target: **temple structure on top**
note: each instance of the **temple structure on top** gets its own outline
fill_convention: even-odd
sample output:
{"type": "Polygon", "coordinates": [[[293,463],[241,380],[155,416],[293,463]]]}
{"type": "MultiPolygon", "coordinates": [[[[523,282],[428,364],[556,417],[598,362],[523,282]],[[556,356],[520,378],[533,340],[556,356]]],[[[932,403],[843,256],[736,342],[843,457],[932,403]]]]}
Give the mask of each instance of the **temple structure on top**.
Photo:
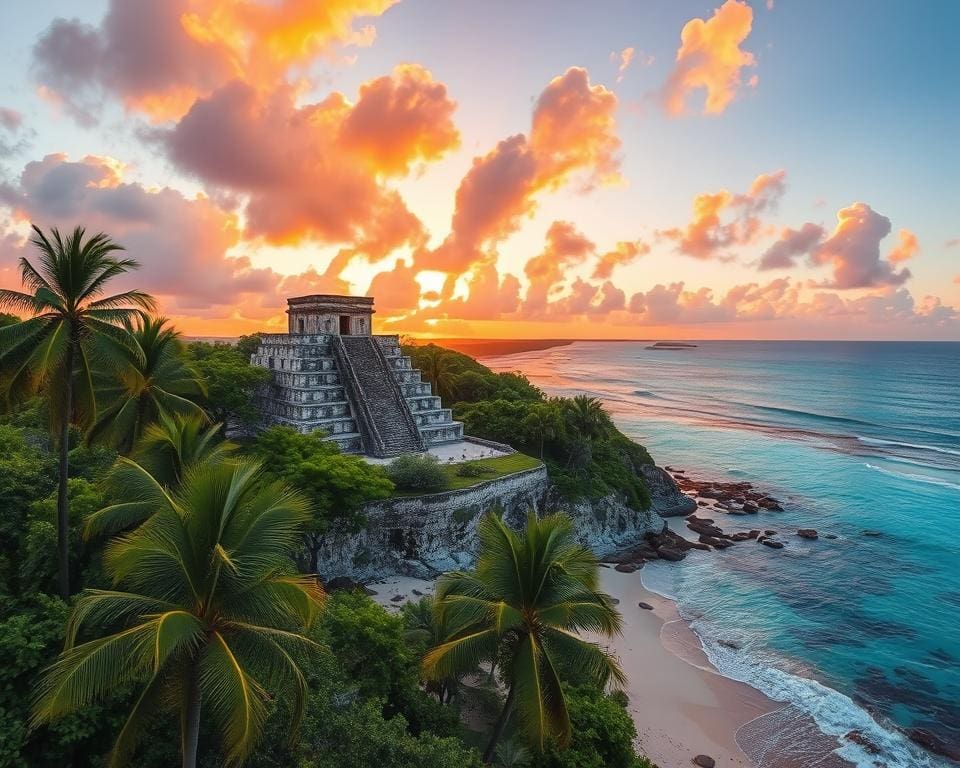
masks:
{"type": "Polygon", "coordinates": [[[265,424],[284,424],[304,433],[321,430],[345,452],[385,458],[424,450],[435,445],[463,440],[463,424],[452,420],[450,409],[442,409],[440,398],[433,394],[430,383],[422,381],[420,370],[412,368],[410,358],[401,354],[397,335],[372,335],[373,298],[366,297],[311,295],[288,299],[288,334],[263,335],[258,350],[251,357],[252,364],[272,370],[272,381],[258,394],[258,402],[265,424]]]}

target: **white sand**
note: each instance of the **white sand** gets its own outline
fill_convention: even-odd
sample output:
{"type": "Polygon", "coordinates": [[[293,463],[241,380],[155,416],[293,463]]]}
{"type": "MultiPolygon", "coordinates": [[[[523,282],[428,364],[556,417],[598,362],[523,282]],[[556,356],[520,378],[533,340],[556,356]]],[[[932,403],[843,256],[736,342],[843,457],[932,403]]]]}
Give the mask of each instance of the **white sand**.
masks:
{"type": "Polygon", "coordinates": [[[610,647],[619,657],[628,677],[629,708],[637,727],[640,751],[663,768],[678,768],[691,765],[692,758],[699,754],[710,755],[721,768],[755,765],[736,745],[735,734],[742,725],[781,706],[749,686],[721,676],[710,665],[695,634],[679,616],[672,602],[643,588],[639,572],[624,575],[611,568],[601,571],[601,588],[619,601],[618,607],[624,619],[624,634],[610,643],[610,647]],[[640,600],[652,605],[652,610],[638,608],[640,600]]]}

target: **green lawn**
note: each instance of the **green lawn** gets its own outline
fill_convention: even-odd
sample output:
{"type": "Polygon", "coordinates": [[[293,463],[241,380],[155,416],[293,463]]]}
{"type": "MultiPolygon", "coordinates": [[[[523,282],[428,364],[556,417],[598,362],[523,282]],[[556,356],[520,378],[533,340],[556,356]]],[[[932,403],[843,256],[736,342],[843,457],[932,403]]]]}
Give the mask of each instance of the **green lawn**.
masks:
{"type": "MultiPolygon", "coordinates": [[[[464,489],[488,481],[537,467],[543,463],[539,460],[521,453],[515,453],[510,455],[487,459],[480,459],[452,464],[443,464],[442,468],[447,476],[449,485],[443,491],[464,489]],[[471,465],[478,465],[489,470],[478,476],[465,477],[458,474],[460,468],[471,465]]],[[[396,490],[394,496],[410,496],[425,495],[415,491],[408,491],[396,490]]]]}

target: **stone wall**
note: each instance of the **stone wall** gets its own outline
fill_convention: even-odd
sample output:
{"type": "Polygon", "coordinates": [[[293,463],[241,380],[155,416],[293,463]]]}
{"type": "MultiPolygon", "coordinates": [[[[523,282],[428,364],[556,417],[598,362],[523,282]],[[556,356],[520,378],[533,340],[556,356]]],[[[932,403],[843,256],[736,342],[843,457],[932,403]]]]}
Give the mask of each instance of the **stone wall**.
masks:
{"type": "Polygon", "coordinates": [[[533,509],[539,514],[563,510],[572,517],[580,540],[601,556],[638,542],[647,532],[663,530],[665,522],[653,509],[642,511],[632,509],[616,496],[610,496],[591,502],[568,503],[556,499],[544,466],[458,490],[410,498],[401,497],[368,504],[363,511],[368,525],[356,535],[329,535],[320,554],[318,572],[326,579],[345,575],[361,582],[398,574],[429,578],[447,570],[469,567],[474,560],[477,525],[482,515],[494,508],[502,509],[505,520],[513,527],[522,526],[528,510],[533,509]]]}

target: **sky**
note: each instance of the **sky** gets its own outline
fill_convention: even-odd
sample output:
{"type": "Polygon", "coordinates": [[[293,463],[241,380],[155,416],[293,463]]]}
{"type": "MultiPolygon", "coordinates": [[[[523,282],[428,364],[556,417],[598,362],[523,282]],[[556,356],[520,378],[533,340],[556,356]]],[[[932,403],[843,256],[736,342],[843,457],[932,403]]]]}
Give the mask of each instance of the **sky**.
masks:
{"type": "Polygon", "coordinates": [[[286,328],[286,297],[318,292],[374,295],[377,332],[440,337],[533,338],[960,339],[960,49],[954,44],[960,5],[950,1],[835,0],[211,0],[2,0],[0,79],[0,286],[19,288],[19,258],[31,258],[30,225],[107,232],[142,265],[119,285],[154,293],[162,310],[186,335],[223,336],[286,328]]]}

